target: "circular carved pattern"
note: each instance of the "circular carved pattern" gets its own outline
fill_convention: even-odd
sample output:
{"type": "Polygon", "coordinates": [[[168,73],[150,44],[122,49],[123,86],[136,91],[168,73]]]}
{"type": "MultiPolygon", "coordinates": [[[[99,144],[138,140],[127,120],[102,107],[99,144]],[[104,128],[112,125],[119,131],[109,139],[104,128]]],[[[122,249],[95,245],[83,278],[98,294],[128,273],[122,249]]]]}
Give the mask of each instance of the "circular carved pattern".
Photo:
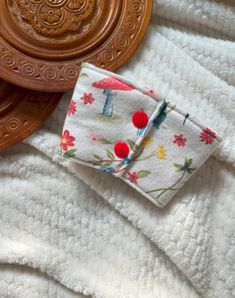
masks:
{"type": "Polygon", "coordinates": [[[140,14],[143,7],[143,5],[142,1],[134,0],[136,1],[129,1],[129,8],[132,13],[132,14],[136,14],[136,15],[140,14]]]}
{"type": "Polygon", "coordinates": [[[126,21],[125,26],[125,28],[129,31],[130,31],[134,32],[137,27],[138,23],[138,20],[136,16],[129,16],[126,21]]]}
{"type": "Polygon", "coordinates": [[[128,47],[129,43],[129,39],[124,34],[120,34],[116,40],[115,39],[115,44],[118,49],[120,49],[128,47]]]}
{"type": "Polygon", "coordinates": [[[109,63],[113,62],[116,58],[116,53],[111,50],[107,49],[108,50],[104,50],[101,54],[101,58],[102,62],[106,64],[109,63]]]}
{"type": "Polygon", "coordinates": [[[5,126],[8,131],[8,132],[15,131],[20,129],[22,125],[22,121],[18,118],[9,118],[11,119],[7,120],[5,126]]]}
{"type": "Polygon", "coordinates": [[[49,93],[32,91],[17,87],[8,83],[3,80],[0,80],[0,151],[10,147],[21,141],[32,133],[42,125],[58,104],[62,94],[60,93],[49,93]]]}
{"type": "MultiPolygon", "coordinates": [[[[99,43],[98,47],[92,48],[79,54],[79,50],[74,56],[64,60],[60,58],[63,53],[63,47],[53,61],[45,58],[40,58],[31,57],[17,49],[13,49],[11,45],[5,39],[0,36],[0,74],[2,78],[26,88],[31,85],[35,89],[43,91],[64,91],[71,90],[75,85],[79,72],[81,62],[89,62],[101,67],[114,71],[124,64],[133,54],[138,47],[145,33],[151,14],[152,0],[109,0],[109,2],[100,0],[100,3],[104,3],[103,9],[107,8],[120,13],[119,20],[113,26],[106,39],[99,43]],[[117,11],[117,3],[120,3],[120,12],[117,11]],[[9,76],[9,68],[11,72],[9,76]]],[[[76,31],[82,22],[79,18],[87,18],[88,21],[94,15],[91,11],[97,5],[98,0],[16,0],[17,4],[21,9],[21,16],[23,20],[35,28],[39,34],[43,34],[45,26],[47,26],[47,34],[60,35],[69,22],[73,21],[66,30],[66,34],[71,37],[73,29],[76,31]],[[67,14],[73,14],[73,19],[69,18],[67,14]],[[59,22],[63,22],[63,26],[58,26],[59,22]],[[63,19],[66,14],[66,20],[63,19]]],[[[78,47],[83,44],[79,43],[73,43],[78,47]]],[[[5,0],[7,4],[11,0],[5,0]]],[[[1,24],[1,14],[0,16],[0,26],[1,24]]],[[[85,29],[85,22],[83,24],[85,29]]]]}
{"type": "Polygon", "coordinates": [[[8,54],[3,54],[2,57],[2,63],[9,67],[14,67],[16,64],[16,60],[14,56],[10,53],[6,53],[8,54]]]}
{"type": "MultiPolygon", "coordinates": [[[[31,0],[16,0],[17,8],[20,13],[21,22],[23,23],[27,22],[40,34],[53,37],[62,35],[66,32],[67,33],[72,32],[80,26],[86,25],[87,18],[91,18],[94,13],[97,0],[37,0],[39,1],[31,0]]],[[[13,15],[15,13],[15,9],[11,9],[13,15]]],[[[25,27],[21,26],[21,30],[25,31],[25,27]]],[[[28,34],[28,30],[24,33],[28,34]]]]}
{"type": "Polygon", "coordinates": [[[57,78],[57,74],[56,70],[52,67],[47,67],[44,71],[44,75],[43,73],[45,80],[49,80],[49,81],[51,80],[55,80],[57,78]]]}
{"type": "Polygon", "coordinates": [[[79,73],[77,68],[72,66],[70,66],[66,68],[64,72],[65,76],[69,79],[76,79],[78,77],[79,73]]]}
{"type": "MultiPolygon", "coordinates": [[[[63,22],[65,19],[65,14],[62,9],[52,8],[51,8],[46,5],[41,5],[43,6],[40,6],[38,11],[37,12],[37,19],[35,18],[31,19],[34,20],[31,22],[35,24],[35,25],[39,23],[39,27],[38,28],[39,32],[43,33],[43,29],[41,29],[43,22],[45,26],[57,27],[63,24],[63,22]]],[[[62,29],[66,31],[67,29],[68,28],[64,29],[62,29]]]]}
{"type": "Polygon", "coordinates": [[[31,77],[35,75],[36,73],[36,68],[34,64],[27,62],[25,64],[24,62],[21,66],[21,72],[24,76],[28,76],[31,77]]]}

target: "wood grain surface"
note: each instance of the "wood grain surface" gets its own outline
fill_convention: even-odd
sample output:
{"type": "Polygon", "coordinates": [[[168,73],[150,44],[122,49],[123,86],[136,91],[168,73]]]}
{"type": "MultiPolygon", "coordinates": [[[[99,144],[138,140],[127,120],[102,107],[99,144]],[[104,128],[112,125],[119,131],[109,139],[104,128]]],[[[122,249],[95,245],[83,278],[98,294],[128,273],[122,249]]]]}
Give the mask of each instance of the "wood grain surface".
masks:
{"type": "Polygon", "coordinates": [[[0,151],[4,150],[18,143],[30,135],[42,125],[51,114],[59,102],[62,95],[62,93],[49,93],[37,91],[33,91],[21,88],[6,82],[6,81],[0,79],[0,151]]]}
{"type": "Polygon", "coordinates": [[[35,90],[58,92],[71,90],[74,86],[77,79],[81,63],[85,61],[110,70],[115,70],[122,66],[134,53],[139,46],[149,23],[152,10],[152,0],[14,0],[0,0],[0,78],[19,86],[35,90]]]}

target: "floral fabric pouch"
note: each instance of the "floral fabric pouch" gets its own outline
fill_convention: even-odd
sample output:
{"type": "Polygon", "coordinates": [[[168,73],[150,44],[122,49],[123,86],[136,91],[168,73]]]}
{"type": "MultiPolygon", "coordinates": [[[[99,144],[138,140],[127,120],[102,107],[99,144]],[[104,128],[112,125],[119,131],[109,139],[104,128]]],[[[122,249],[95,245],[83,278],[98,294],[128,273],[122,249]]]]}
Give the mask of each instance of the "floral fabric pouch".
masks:
{"type": "Polygon", "coordinates": [[[84,165],[92,167],[117,177],[129,184],[136,190],[159,207],[165,206],[182,186],[208,158],[221,140],[212,130],[200,124],[187,113],[183,112],[167,99],[163,99],[154,91],[141,88],[127,79],[115,74],[85,63],[82,66],[79,78],[75,88],[64,126],[59,152],[64,158],[71,158],[84,165]]]}

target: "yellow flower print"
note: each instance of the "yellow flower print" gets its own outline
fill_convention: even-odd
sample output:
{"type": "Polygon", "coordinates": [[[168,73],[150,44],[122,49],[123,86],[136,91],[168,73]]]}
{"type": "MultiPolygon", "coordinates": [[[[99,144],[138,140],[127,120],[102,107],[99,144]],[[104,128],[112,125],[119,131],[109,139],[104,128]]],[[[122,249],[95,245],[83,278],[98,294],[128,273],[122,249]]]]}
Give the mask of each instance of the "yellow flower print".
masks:
{"type": "Polygon", "coordinates": [[[153,144],[153,139],[149,136],[145,136],[147,137],[144,137],[142,144],[144,148],[151,146],[152,142],[153,144]]]}
{"type": "Polygon", "coordinates": [[[156,149],[155,154],[155,155],[158,159],[162,160],[166,160],[167,158],[167,152],[164,146],[162,145],[161,145],[156,149]]]}

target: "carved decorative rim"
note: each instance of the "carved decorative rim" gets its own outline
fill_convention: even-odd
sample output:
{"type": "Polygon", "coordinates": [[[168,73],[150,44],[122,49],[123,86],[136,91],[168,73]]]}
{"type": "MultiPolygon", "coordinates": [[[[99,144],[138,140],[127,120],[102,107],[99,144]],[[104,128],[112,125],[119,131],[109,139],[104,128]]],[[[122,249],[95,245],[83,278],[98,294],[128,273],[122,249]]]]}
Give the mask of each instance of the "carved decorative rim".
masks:
{"type": "Polygon", "coordinates": [[[18,143],[30,135],[42,125],[51,114],[59,102],[59,101],[63,93],[48,93],[44,92],[27,90],[13,85],[2,80],[0,80],[0,151],[10,147],[18,143]]]}
{"type": "Polygon", "coordinates": [[[101,67],[114,71],[120,67],[134,54],[141,42],[149,22],[152,10],[152,0],[44,0],[2,0],[0,4],[0,77],[16,85],[27,88],[42,91],[64,91],[71,90],[74,86],[78,76],[81,62],[89,62],[101,67]]]}

